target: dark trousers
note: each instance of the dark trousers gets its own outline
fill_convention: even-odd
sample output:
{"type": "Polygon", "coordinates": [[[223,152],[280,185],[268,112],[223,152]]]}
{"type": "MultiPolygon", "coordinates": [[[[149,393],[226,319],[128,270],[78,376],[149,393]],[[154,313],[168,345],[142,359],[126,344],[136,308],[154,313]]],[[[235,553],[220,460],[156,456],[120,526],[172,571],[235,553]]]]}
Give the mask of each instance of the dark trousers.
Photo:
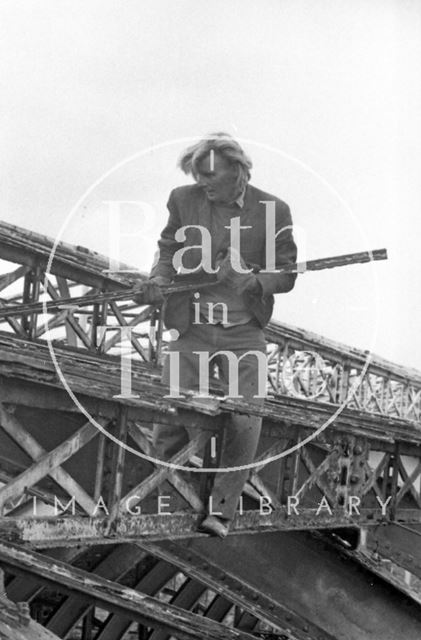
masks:
{"type": "MultiPolygon", "coordinates": [[[[219,324],[215,325],[206,324],[192,325],[186,333],[177,340],[170,343],[169,351],[179,353],[180,364],[179,371],[179,380],[180,388],[199,390],[199,357],[196,352],[206,352],[211,356],[220,351],[229,351],[239,358],[238,371],[229,370],[228,358],[224,355],[217,355],[213,361],[218,364],[219,380],[223,387],[224,393],[228,395],[229,383],[233,375],[238,376],[238,396],[261,406],[265,399],[253,397],[259,393],[259,378],[266,380],[266,361],[260,364],[255,354],[246,352],[254,351],[266,354],[266,345],[262,329],[252,323],[226,328],[219,324]]],[[[239,467],[252,463],[255,456],[261,429],[261,417],[231,414],[225,425],[225,435],[222,447],[220,468],[239,467]]],[[[229,520],[233,517],[245,482],[249,473],[249,468],[225,472],[216,472],[211,495],[212,512],[229,520]]],[[[168,459],[187,443],[198,430],[165,424],[157,424],[154,428],[154,444],[158,456],[162,459],[168,459]]],[[[162,380],[165,384],[170,384],[170,373],[169,356],[164,364],[162,380]]]]}

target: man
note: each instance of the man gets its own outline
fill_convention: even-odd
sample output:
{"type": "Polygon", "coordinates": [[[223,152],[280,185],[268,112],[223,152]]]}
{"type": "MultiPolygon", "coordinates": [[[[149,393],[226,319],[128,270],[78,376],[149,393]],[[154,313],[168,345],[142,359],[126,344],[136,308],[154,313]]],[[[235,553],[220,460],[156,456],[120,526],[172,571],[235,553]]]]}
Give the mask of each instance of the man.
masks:
{"type": "MultiPolygon", "coordinates": [[[[179,354],[179,387],[198,390],[201,376],[200,354],[208,354],[208,365],[217,362],[220,380],[228,396],[230,381],[229,357],[220,351],[229,352],[238,358],[238,397],[260,405],[264,402],[261,386],[262,375],[261,362],[266,350],[263,328],[270,318],[273,307],[273,294],[291,291],[295,282],[295,275],[275,273],[281,266],[296,261],[296,246],[293,239],[291,218],[288,206],[277,198],[248,184],[252,163],[238,143],[227,134],[219,133],[205,138],[187,149],[180,158],[179,165],[184,172],[193,176],[197,184],[176,188],[171,192],[168,203],[169,218],[158,242],[159,251],[147,288],[149,302],[162,302],[159,287],[170,283],[179,267],[183,273],[216,273],[217,283],[196,292],[172,294],[164,307],[164,322],[167,328],[177,329],[179,336],[168,349],[179,354]]],[[[208,514],[199,529],[222,537],[226,536],[248,473],[247,469],[216,473],[208,507],[208,514]]],[[[235,414],[226,425],[220,465],[225,468],[245,466],[253,462],[261,429],[261,417],[235,414]]],[[[184,428],[168,425],[155,425],[154,442],[158,455],[166,460],[188,442],[189,434],[184,428]]],[[[170,378],[170,362],[168,357],[164,367],[162,381],[168,385],[170,378]]]]}

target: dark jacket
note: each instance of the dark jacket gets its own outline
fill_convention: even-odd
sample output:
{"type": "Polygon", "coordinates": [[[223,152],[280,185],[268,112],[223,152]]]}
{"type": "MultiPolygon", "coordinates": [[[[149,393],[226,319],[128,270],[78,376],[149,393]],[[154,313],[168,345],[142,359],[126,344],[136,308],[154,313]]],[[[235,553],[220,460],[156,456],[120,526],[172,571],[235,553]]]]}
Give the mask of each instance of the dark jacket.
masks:
{"type": "MultiPolygon", "coordinates": [[[[275,268],[279,269],[283,265],[296,262],[297,251],[292,232],[292,221],[288,205],[274,196],[258,189],[248,184],[244,196],[244,207],[234,214],[240,216],[242,226],[248,226],[252,228],[241,230],[240,241],[241,256],[248,266],[255,265],[264,270],[266,266],[266,241],[273,242],[273,238],[266,238],[266,228],[265,201],[275,202],[275,231],[280,232],[275,241],[275,268]]],[[[184,242],[177,242],[174,237],[177,230],[186,225],[199,225],[211,231],[212,206],[203,189],[196,185],[189,185],[176,188],[171,192],[168,203],[169,218],[158,242],[159,250],[159,257],[152,269],[151,276],[162,276],[172,280],[176,272],[173,265],[173,257],[176,251],[184,247],[202,246],[202,235],[199,229],[189,229],[185,231],[186,238],[184,242]]],[[[294,286],[296,274],[279,274],[273,271],[269,273],[257,273],[256,277],[261,284],[262,294],[256,295],[245,291],[245,303],[262,328],[266,325],[272,314],[274,301],[273,294],[290,291],[294,286]]],[[[164,309],[164,321],[167,328],[176,328],[182,335],[186,330],[192,321],[192,293],[179,293],[169,296],[164,309]]],[[[202,256],[202,248],[191,248],[183,256],[183,266],[193,268],[200,264],[202,256]]]]}

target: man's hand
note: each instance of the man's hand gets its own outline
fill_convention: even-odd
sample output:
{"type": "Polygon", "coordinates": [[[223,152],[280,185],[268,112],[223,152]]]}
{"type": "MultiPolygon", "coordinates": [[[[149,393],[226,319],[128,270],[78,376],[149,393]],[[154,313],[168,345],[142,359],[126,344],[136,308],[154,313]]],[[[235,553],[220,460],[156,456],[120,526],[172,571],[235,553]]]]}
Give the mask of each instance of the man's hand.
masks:
{"type": "Polygon", "coordinates": [[[136,286],[134,290],[138,289],[139,291],[138,295],[133,295],[133,300],[138,304],[151,304],[157,306],[163,305],[164,297],[159,287],[168,285],[171,281],[161,276],[156,276],[136,286]]]}
{"type": "Polygon", "coordinates": [[[219,282],[223,283],[236,290],[236,292],[242,294],[245,290],[258,294],[261,288],[255,274],[251,272],[247,273],[243,273],[239,270],[236,270],[232,265],[239,265],[244,271],[247,267],[244,261],[235,249],[229,248],[224,258],[218,260],[218,255],[216,261],[216,266],[219,267],[217,274],[217,278],[219,282]]]}

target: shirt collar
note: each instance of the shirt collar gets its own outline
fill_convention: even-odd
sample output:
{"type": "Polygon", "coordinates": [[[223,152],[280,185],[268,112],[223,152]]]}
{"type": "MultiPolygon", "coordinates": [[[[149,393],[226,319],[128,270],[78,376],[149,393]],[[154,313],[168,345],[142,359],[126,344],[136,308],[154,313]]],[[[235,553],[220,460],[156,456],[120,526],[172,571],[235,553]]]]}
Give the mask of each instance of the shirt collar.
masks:
{"type": "Polygon", "coordinates": [[[235,200],[231,202],[224,205],[218,205],[221,206],[232,207],[236,205],[241,209],[245,208],[244,207],[245,193],[246,189],[242,189],[244,190],[239,194],[235,200]]]}
{"type": "Polygon", "coordinates": [[[241,210],[244,206],[245,190],[245,189],[243,189],[243,190],[233,203],[237,204],[241,210]]]}

